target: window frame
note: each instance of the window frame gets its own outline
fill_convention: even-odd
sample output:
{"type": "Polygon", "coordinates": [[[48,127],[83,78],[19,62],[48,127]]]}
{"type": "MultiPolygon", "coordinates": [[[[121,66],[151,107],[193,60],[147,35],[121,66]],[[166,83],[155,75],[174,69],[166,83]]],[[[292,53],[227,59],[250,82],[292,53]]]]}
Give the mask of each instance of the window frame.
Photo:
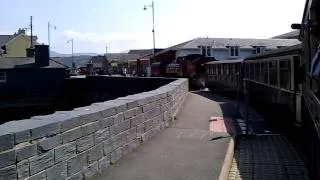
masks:
{"type": "Polygon", "coordinates": [[[229,57],[239,57],[240,53],[240,47],[238,46],[229,46],[229,57]]]}
{"type": "Polygon", "coordinates": [[[0,72],[0,79],[0,83],[3,83],[7,82],[7,73],[5,72],[0,72]],[[2,80],[1,78],[2,76],[3,78],[2,80]],[[2,74],[2,75],[1,76],[1,74],[2,74]]]}

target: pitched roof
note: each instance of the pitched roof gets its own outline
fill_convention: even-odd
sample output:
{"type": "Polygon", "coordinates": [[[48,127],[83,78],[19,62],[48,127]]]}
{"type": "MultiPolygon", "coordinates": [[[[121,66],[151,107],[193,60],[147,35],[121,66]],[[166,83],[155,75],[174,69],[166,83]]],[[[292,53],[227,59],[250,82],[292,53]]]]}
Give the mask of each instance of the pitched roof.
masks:
{"type": "MultiPolygon", "coordinates": [[[[35,65],[35,60],[34,58],[20,57],[1,57],[0,60],[0,69],[4,69],[21,68],[37,68],[39,67],[35,65]]],[[[41,67],[42,68],[66,68],[66,66],[54,60],[50,59],[49,64],[50,62],[49,66],[41,67]]]]}
{"type": "MultiPolygon", "coordinates": [[[[4,45],[10,41],[10,40],[14,39],[14,38],[19,36],[22,35],[27,37],[29,38],[32,36],[27,36],[26,34],[20,33],[21,34],[7,35],[0,35],[0,46],[4,45]]],[[[37,38],[37,36],[33,36],[32,35],[34,44],[36,44],[37,38]]]]}
{"type": "Polygon", "coordinates": [[[6,43],[14,36],[10,35],[0,35],[0,46],[4,45],[6,43]]]}
{"type": "Polygon", "coordinates": [[[92,63],[94,68],[99,68],[103,67],[103,64],[107,62],[107,60],[105,56],[94,56],[92,57],[91,57],[88,63],[92,63]]]}
{"type": "Polygon", "coordinates": [[[129,60],[134,60],[139,58],[139,55],[135,54],[121,53],[107,53],[106,55],[105,53],[105,58],[106,56],[107,60],[111,62],[112,61],[125,62],[129,60]]]}
{"type": "Polygon", "coordinates": [[[252,48],[256,46],[262,46],[267,48],[268,49],[278,49],[278,47],[288,46],[292,46],[300,43],[301,42],[295,39],[253,39],[233,38],[196,38],[186,43],[179,47],[177,48],[180,49],[195,49],[200,47],[198,46],[211,46],[214,48],[226,48],[229,46],[238,46],[241,48],[252,48]]]}
{"type": "MultiPolygon", "coordinates": [[[[132,50],[131,50],[127,53],[130,54],[135,54],[140,56],[144,56],[148,55],[153,54],[153,49],[134,49],[132,50]]],[[[159,52],[163,50],[162,48],[156,48],[155,51],[155,53],[159,52]]]]}
{"type": "Polygon", "coordinates": [[[298,39],[300,32],[299,30],[294,30],[296,31],[292,31],[288,33],[282,34],[271,38],[274,39],[298,39]]]}

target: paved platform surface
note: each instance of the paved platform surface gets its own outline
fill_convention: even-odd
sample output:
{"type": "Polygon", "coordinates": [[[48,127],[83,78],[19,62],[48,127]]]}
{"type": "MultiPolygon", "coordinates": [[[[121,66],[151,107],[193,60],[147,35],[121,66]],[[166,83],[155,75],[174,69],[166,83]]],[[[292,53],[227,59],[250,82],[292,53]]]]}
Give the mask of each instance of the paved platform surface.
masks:
{"type": "Polygon", "coordinates": [[[308,174],[303,160],[292,144],[288,141],[286,137],[282,135],[255,135],[247,137],[238,137],[235,147],[235,151],[231,169],[230,170],[228,180],[272,180],[276,179],[287,180],[308,180],[308,174]]]}
{"type": "Polygon", "coordinates": [[[141,145],[136,151],[129,154],[123,159],[118,162],[105,171],[100,176],[95,178],[97,180],[104,180],[108,179],[117,180],[204,180],[213,180],[218,179],[230,138],[228,132],[233,130],[227,123],[217,122],[220,125],[209,131],[210,126],[209,117],[224,117],[230,120],[234,116],[235,110],[232,104],[221,101],[214,100],[207,98],[200,94],[190,93],[185,103],[175,122],[171,127],[166,129],[158,134],[151,140],[141,145]]]}

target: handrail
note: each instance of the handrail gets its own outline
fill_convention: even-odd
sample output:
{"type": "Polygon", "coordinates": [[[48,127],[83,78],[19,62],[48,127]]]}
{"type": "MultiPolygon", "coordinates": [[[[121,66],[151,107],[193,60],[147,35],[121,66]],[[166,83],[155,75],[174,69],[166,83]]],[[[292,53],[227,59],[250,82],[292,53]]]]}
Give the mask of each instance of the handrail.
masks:
{"type": "Polygon", "coordinates": [[[304,90],[304,96],[306,101],[306,106],[310,114],[315,127],[319,138],[320,138],[320,101],[313,92],[310,91],[310,89],[306,88],[304,90]]]}

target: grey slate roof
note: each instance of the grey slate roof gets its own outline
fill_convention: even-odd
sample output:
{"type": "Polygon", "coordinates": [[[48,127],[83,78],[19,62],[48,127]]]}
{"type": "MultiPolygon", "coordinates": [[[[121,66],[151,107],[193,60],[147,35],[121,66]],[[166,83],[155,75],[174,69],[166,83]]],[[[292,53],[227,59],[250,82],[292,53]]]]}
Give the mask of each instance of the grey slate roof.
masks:
{"type": "Polygon", "coordinates": [[[106,54],[105,55],[105,56],[109,62],[114,61],[121,62],[125,62],[129,60],[135,60],[139,58],[139,55],[135,54],[121,53],[108,53],[106,54]]]}
{"type": "MultiPolygon", "coordinates": [[[[35,59],[34,58],[18,57],[1,57],[0,60],[0,69],[4,69],[21,68],[37,68],[37,66],[33,63],[35,63],[35,59]]],[[[42,68],[66,68],[66,66],[54,60],[50,60],[50,64],[49,66],[41,67],[42,68]]]]}
{"type": "Polygon", "coordinates": [[[93,64],[93,68],[102,68],[104,65],[104,63],[107,63],[107,60],[105,56],[95,56],[91,57],[88,63],[92,63],[93,64]]]}
{"type": "Polygon", "coordinates": [[[274,39],[298,39],[300,32],[299,30],[294,30],[296,31],[292,31],[288,33],[282,34],[271,38],[274,39]]]}
{"type": "Polygon", "coordinates": [[[14,37],[11,35],[0,35],[0,46],[4,45],[6,43],[12,38],[14,37]]]}
{"type": "Polygon", "coordinates": [[[267,48],[268,49],[278,49],[279,46],[292,46],[300,43],[301,42],[295,39],[252,39],[232,38],[196,38],[184,44],[177,49],[195,49],[200,47],[198,46],[212,46],[212,48],[226,48],[229,46],[238,46],[241,48],[252,48],[255,46],[263,46],[267,48]]]}

